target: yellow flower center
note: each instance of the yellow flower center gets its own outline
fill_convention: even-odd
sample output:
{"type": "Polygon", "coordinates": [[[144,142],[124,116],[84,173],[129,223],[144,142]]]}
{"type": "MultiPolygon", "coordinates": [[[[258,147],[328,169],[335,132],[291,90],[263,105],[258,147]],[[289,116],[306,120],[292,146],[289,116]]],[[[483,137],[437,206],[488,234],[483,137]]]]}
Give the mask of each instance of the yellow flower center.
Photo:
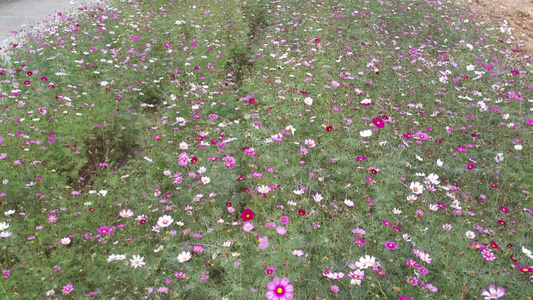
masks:
{"type": "Polygon", "coordinates": [[[280,287],[276,290],[278,294],[282,294],[283,293],[283,289],[280,287]]]}

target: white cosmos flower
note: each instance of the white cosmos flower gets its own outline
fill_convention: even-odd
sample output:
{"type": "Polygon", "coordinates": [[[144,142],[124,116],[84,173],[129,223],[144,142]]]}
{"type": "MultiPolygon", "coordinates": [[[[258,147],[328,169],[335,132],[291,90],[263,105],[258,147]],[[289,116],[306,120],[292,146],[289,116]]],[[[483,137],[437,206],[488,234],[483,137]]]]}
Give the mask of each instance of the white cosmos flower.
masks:
{"type": "Polygon", "coordinates": [[[108,192],[107,190],[100,190],[98,193],[99,195],[105,197],[108,192]]]}
{"type": "Polygon", "coordinates": [[[10,225],[8,223],[4,222],[2,223],[0,223],[0,231],[2,231],[9,228],[10,225]]]}
{"type": "Polygon", "coordinates": [[[129,260],[131,264],[134,268],[141,267],[146,264],[143,261],[144,257],[140,257],[140,255],[133,255],[133,258],[129,260]]]}
{"type": "Polygon", "coordinates": [[[67,245],[70,244],[71,240],[71,239],[67,237],[62,239],[61,238],[61,242],[63,245],[67,245]]]}
{"type": "Polygon", "coordinates": [[[410,189],[414,192],[412,193],[418,194],[422,194],[424,188],[421,183],[417,182],[411,182],[410,187],[410,189]]]}
{"type": "Polygon", "coordinates": [[[346,199],[345,198],[344,203],[345,205],[349,207],[353,207],[354,206],[354,202],[352,200],[346,199]]]}
{"type": "Polygon", "coordinates": [[[528,257],[532,259],[533,259],[533,253],[529,250],[522,246],[522,252],[528,257]]]}
{"type": "Polygon", "coordinates": [[[269,192],[270,190],[270,188],[269,187],[265,185],[262,185],[258,187],[257,190],[260,193],[265,194],[269,192]]]}
{"type": "Polygon", "coordinates": [[[438,167],[442,167],[443,163],[439,158],[437,161],[437,165],[438,167]]]}
{"type": "Polygon", "coordinates": [[[295,249],[297,250],[293,250],[292,253],[293,255],[297,256],[301,256],[305,253],[301,250],[295,249]]]}
{"type": "Polygon", "coordinates": [[[157,224],[160,227],[166,227],[170,226],[173,222],[174,221],[172,217],[167,215],[163,215],[158,219],[157,224]]]}
{"type": "Polygon", "coordinates": [[[364,130],[360,132],[360,136],[363,137],[368,137],[372,136],[372,131],[368,129],[366,130],[364,130]]]}
{"type": "Polygon", "coordinates": [[[119,215],[124,218],[128,218],[134,215],[133,211],[130,209],[123,209],[123,210],[119,212],[119,215]]]}
{"type": "Polygon", "coordinates": [[[522,150],[523,149],[522,145],[517,144],[517,145],[514,146],[514,149],[518,151],[522,150]]]}
{"type": "Polygon", "coordinates": [[[180,253],[177,258],[180,263],[186,262],[186,261],[190,260],[192,256],[190,252],[186,252],[184,251],[180,253]]]}
{"type": "Polygon", "coordinates": [[[466,237],[470,239],[474,239],[476,235],[475,234],[475,233],[471,231],[467,231],[465,234],[466,237]]]}
{"type": "Polygon", "coordinates": [[[299,195],[301,195],[305,192],[302,190],[294,190],[293,193],[299,195]]]}
{"type": "Polygon", "coordinates": [[[410,195],[406,197],[408,202],[412,203],[417,200],[417,197],[414,195],[410,195]]]}
{"type": "Polygon", "coordinates": [[[291,125],[290,125],[286,127],[285,126],[285,130],[289,132],[290,132],[293,136],[296,129],[291,125]]]}
{"type": "Polygon", "coordinates": [[[304,99],[304,103],[307,105],[312,105],[313,101],[313,99],[309,97],[307,97],[304,99]]]}
{"type": "Polygon", "coordinates": [[[313,198],[315,202],[319,202],[323,199],[324,199],[321,194],[317,193],[318,194],[313,195],[313,198]]]}
{"type": "Polygon", "coordinates": [[[367,255],[364,256],[366,257],[360,257],[359,261],[357,263],[356,261],[356,266],[360,269],[366,269],[373,266],[375,263],[375,257],[367,255]]]}
{"type": "Polygon", "coordinates": [[[402,212],[402,210],[395,208],[393,208],[393,213],[396,214],[401,214],[402,212]]]}
{"type": "Polygon", "coordinates": [[[430,181],[432,184],[437,185],[441,182],[437,179],[440,177],[436,174],[433,173],[429,174],[426,178],[426,180],[430,181]]]}
{"type": "Polygon", "coordinates": [[[202,177],[201,180],[204,185],[210,183],[210,178],[208,177],[202,177]]]}

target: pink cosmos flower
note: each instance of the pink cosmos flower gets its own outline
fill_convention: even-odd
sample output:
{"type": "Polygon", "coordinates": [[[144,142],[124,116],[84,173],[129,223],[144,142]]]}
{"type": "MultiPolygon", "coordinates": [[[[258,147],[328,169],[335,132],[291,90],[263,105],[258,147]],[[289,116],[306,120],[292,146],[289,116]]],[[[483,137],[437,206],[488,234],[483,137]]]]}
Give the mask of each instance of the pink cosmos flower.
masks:
{"type": "Polygon", "coordinates": [[[258,247],[261,249],[265,249],[269,245],[268,241],[268,237],[264,236],[259,238],[258,239],[258,243],[259,243],[258,247]]]}
{"type": "Polygon", "coordinates": [[[71,293],[74,289],[72,284],[68,283],[70,284],[67,284],[67,285],[63,287],[62,292],[62,293],[67,294],[71,293]]]}
{"type": "Polygon", "coordinates": [[[488,293],[484,288],[481,295],[485,297],[484,300],[487,300],[500,298],[504,296],[505,294],[505,289],[499,285],[496,289],[494,285],[490,285],[488,293]]]}
{"type": "Polygon", "coordinates": [[[179,154],[178,161],[179,165],[184,166],[186,166],[188,162],[189,158],[187,154],[188,153],[183,152],[179,154]]]}
{"type": "Polygon", "coordinates": [[[278,277],[277,277],[267,284],[267,288],[268,290],[265,294],[267,300],[291,300],[293,297],[293,285],[289,284],[289,279],[285,277],[280,280],[278,277]]]}
{"type": "Polygon", "coordinates": [[[392,251],[396,250],[397,248],[398,250],[398,246],[395,243],[390,241],[387,241],[384,243],[385,247],[386,247],[392,251]]]}
{"type": "Polygon", "coordinates": [[[248,222],[244,223],[242,227],[243,231],[247,232],[247,233],[251,232],[254,228],[254,226],[252,222],[248,222]]]}

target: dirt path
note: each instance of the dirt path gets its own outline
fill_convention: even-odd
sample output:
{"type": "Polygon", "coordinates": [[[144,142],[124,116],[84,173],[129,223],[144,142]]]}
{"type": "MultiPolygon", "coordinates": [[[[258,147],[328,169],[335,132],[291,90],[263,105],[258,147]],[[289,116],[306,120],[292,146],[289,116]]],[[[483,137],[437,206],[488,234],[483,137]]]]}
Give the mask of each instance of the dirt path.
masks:
{"type": "Polygon", "coordinates": [[[511,31],[515,39],[518,44],[523,44],[524,46],[518,49],[525,54],[533,55],[533,0],[460,0],[462,4],[473,12],[478,12],[481,20],[485,21],[491,26],[499,28],[503,21],[507,21],[508,27],[513,28],[511,31]]]}

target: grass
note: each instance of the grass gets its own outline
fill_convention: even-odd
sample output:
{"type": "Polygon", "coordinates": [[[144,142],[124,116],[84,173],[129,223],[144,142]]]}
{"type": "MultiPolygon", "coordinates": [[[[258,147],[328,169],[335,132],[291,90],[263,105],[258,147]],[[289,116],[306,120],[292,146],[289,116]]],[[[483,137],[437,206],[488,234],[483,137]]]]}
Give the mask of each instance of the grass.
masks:
{"type": "Polygon", "coordinates": [[[3,299],[241,299],[273,298],[267,291],[287,293],[295,299],[482,299],[482,291],[502,287],[506,299],[524,299],[533,294],[531,258],[533,225],[530,192],[533,179],[532,148],[532,59],[515,45],[513,37],[499,28],[489,28],[460,6],[432,1],[306,1],[276,2],[131,0],[98,2],[88,5],[38,29],[29,40],[19,36],[0,59],[1,132],[0,136],[1,206],[0,269],[4,270],[0,293],[3,299]],[[288,278],[281,287],[276,279],[288,278]]]}

